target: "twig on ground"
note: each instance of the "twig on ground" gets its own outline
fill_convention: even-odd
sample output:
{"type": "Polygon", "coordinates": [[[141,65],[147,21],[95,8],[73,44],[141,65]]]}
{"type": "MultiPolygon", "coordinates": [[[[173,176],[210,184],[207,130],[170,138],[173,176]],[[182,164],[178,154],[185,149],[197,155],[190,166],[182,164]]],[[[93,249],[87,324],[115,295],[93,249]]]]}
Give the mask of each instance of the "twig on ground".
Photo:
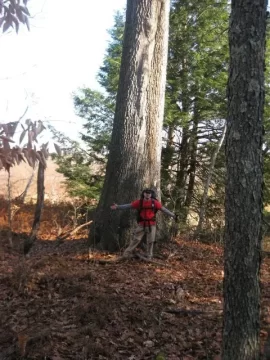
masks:
{"type": "Polygon", "coordinates": [[[160,266],[172,268],[172,266],[168,264],[167,264],[164,262],[157,261],[153,259],[150,259],[141,255],[137,253],[135,256],[135,258],[137,258],[146,262],[152,263],[152,264],[160,266]]]}
{"type": "Polygon", "coordinates": [[[180,308],[172,308],[174,309],[169,309],[163,310],[163,312],[175,314],[192,315],[199,315],[205,313],[205,311],[204,311],[193,309],[194,310],[190,309],[191,310],[180,308]]]}
{"type": "Polygon", "coordinates": [[[170,265],[163,262],[160,262],[153,259],[149,259],[137,253],[138,254],[134,254],[134,256],[129,258],[122,256],[117,257],[113,259],[106,259],[90,258],[87,260],[90,262],[96,263],[104,265],[107,264],[118,263],[132,259],[138,259],[151,264],[159,266],[172,268],[170,265]]]}
{"type": "Polygon", "coordinates": [[[58,237],[58,239],[59,241],[64,240],[68,237],[74,235],[81,229],[86,226],[91,224],[92,223],[92,219],[91,221],[89,221],[83,224],[76,227],[75,229],[71,230],[70,230],[62,235],[58,237]]]}

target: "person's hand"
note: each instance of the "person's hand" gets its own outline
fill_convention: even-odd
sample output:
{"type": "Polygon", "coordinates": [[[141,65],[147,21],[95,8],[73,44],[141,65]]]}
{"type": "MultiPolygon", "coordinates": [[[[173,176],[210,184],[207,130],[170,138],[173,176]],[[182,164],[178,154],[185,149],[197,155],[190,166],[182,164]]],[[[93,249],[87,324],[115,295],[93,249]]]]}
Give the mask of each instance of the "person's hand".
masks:
{"type": "Polygon", "coordinates": [[[117,204],[113,203],[115,204],[113,204],[110,206],[111,210],[116,210],[117,208],[117,204]]]}
{"type": "Polygon", "coordinates": [[[177,221],[178,223],[179,218],[179,215],[177,214],[176,213],[174,218],[176,223],[177,221]]]}

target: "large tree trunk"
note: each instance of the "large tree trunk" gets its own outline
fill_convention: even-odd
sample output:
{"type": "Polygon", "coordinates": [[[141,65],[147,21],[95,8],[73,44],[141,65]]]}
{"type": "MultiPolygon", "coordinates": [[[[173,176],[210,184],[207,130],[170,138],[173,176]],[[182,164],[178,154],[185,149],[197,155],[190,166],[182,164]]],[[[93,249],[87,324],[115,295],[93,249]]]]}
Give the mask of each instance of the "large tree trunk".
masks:
{"type": "Polygon", "coordinates": [[[230,52],[230,68],[228,86],[228,115],[227,132],[225,148],[227,173],[225,209],[225,267],[224,290],[224,319],[222,360],[248,360],[259,359],[260,288],[259,283],[261,239],[262,195],[262,147],[264,92],[264,68],[265,46],[266,0],[233,0],[232,5],[229,34],[230,52]]]}
{"type": "Polygon", "coordinates": [[[164,108],[164,97],[166,77],[168,30],[169,6],[169,0],[127,0],[127,7],[122,59],[113,130],[108,161],[106,171],[105,181],[100,201],[97,209],[95,223],[90,232],[90,242],[104,249],[112,251],[117,250],[126,244],[129,236],[133,218],[128,211],[110,211],[110,205],[114,202],[119,203],[129,203],[140,195],[141,190],[145,187],[155,187],[158,191],[160,187],[161,138],[164,108]]]}

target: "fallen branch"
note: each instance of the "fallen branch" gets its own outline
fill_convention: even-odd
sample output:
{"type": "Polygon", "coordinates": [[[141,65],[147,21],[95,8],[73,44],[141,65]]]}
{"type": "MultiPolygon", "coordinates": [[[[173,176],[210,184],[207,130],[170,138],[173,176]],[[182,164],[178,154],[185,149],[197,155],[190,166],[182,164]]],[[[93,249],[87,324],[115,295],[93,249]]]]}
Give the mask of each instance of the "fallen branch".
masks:
{"type": "Polygon", "coordinates": [[[72,230],[70,230],[62,235],[58,237],[58,241],[64,240],[68,237],[76,234],[78,231],[86,226],[91,224],[92,223],[92,219],[91,221],[88,221],[88,222],[81,225],[80,225],[74,229],[72,230]]]}
{"type": "Polygon", "coordinates": [[[117,263],[123,262],[124,261],[128,259],[126,258],[121,256],[113,259],[104,259],[92,258],[88,258],[88,260],[86,261],[90,262],[103,265],[117,263]]]}
{"type": "Polygon", "coordinates": [[[205,313],[205,311],[197,310],[193,309],[195,310],[189,309],[191,310],[179,308],[172,308],[174,309],[169,309],[163,310],[163,312],[175,314],[190,315],[199,315],[205,313]]]}
{"type": "Polygon", "coordinates": [[[153,259],[150,259],[141,255],[138,253],[136,253],[134,257],[146,262],[151,263],[155,265],[167,267],[172,268],[172,266],[170,266],[170,265],[163,262],[160,262],[153,259]]]}

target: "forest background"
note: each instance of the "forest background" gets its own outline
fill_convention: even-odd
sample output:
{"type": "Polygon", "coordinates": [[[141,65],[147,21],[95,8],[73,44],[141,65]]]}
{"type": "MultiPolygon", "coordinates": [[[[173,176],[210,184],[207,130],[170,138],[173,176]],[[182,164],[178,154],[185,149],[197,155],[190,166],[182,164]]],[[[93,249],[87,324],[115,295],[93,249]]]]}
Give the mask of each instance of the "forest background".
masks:
{"type": "MultiPolygon", "coordinates": [[[[175,1],[171,10],[165,112],[163,132],[161,199],[164,205],[181,216],[177,231],[184,238],[204,240],[212,245],[223,241],[224,219],[224,193],[225,167],[224,144],[226,108],[226,91],[229,55],[227,30],[230,9],[227,3],[217,2],[214,7],[211,1],[206,1],[201,4],[190,1],[175,1]]],[[[99,81],[105,92],[100,92],[87,88],[78,89],[74,94],[74,104],[76,113],[86,121],[81,138],[84,145],[69,138],[49,124],[48,128],[57,144],[58,154],[53,154],[53,159],[59,167],[58,172],[64,176],[65,188],[71,201],[79,201],[87,211],[91,212],[99,198],[103,183],[105,166],[109,151],[109,144],[114,112],[122,49],[124,22],[124,14],[118,13],[115,18],[115,24],[111,31],[111,40],[98,75],[99,81]]],[[[267,206],[269,202],[269,118],[269,52],[267,46],[265,82],[266,96],[265,106],[264,169],[264,179],[265,223],[267,232],[267,206]]],[[[270,39],[267,32],[267,44],[270,39]]],[[[213,352],[219,352],[216,346],[213,352]]],[[[54,203],[60,201],[59,197],[54,203]]]]}

